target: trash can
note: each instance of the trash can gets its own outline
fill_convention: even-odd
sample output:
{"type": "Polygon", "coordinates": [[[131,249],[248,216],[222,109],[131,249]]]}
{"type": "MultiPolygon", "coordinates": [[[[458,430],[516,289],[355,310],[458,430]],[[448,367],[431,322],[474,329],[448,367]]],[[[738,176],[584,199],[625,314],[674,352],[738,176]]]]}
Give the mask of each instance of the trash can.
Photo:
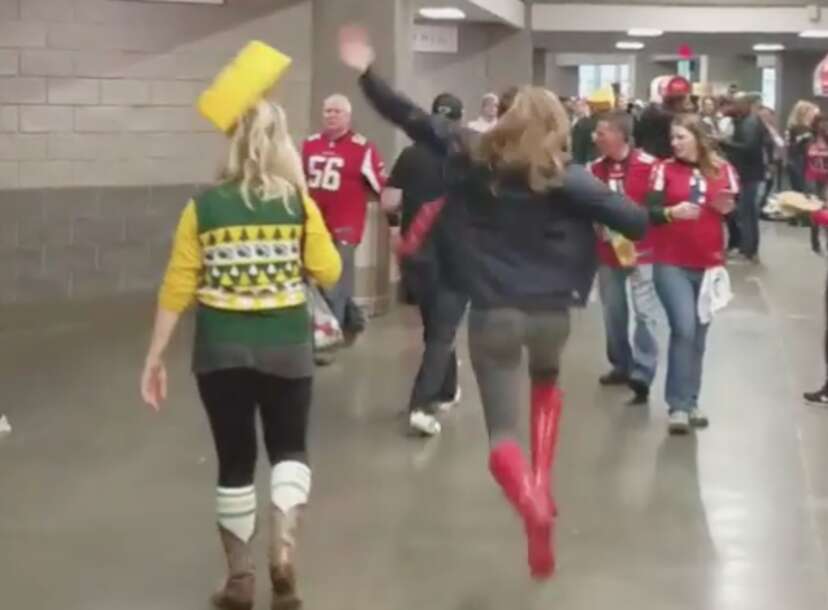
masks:
{"type": "Polygon", "coordinates": [[[368,205],[364,237],[355,254],[355,301],[368,316],[374,317],[388,313],[392,303],[392,260],[390,230],[386,217],[377,201],[371,201],[368,205]]]}

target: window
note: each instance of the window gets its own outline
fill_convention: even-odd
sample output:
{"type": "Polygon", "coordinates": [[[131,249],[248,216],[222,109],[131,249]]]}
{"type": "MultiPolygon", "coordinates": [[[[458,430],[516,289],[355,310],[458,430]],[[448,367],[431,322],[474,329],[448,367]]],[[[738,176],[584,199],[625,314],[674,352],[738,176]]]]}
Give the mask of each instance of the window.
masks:
{"type": "Polygon", "coordinates": [[[622,95],[629,95],[631,89],[629,64],[607,64],[595,65],[585,64],[578,67],[578,95],[582,98],[586,98],[596,91],[603,88],[618,83],[620,87],[620,91],[622,95]]]}
{"type": "Polygon", "coordinates": [[[762,97],[764,105],[768,106],[769,108],[776,109],[776,83],[777,73],[775,68],[762,68],[762,97]]]}

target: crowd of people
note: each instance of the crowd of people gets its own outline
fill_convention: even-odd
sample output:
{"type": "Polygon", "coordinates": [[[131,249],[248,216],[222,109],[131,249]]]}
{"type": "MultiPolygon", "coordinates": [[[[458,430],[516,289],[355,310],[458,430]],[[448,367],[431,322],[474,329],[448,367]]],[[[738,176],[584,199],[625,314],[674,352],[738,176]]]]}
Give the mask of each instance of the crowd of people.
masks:
{"type": "MultiPolygon", "coordinates": [[[[257,530],[255,419],[259,414],[271,468],[268,547],[273,610],[301,608],[295,571],[298,524],[312,488],[306,438],[314,365],[331,363],[331,354],[315,353],[309,283],[320,286],[336,319],[352,340],[367,327],[354,301],[355,250],[363,239],[368,198],[379,195],[384,211],[401,216],[402,236],[397,246],[405,282],[422,315],[424,351],[408,404],[410,430],[429,437],[441,433],[440,413],[460,400],[455,339],[462,320],[468,314],[469,350],[490,440],[489,471],[524,524],[531,574],[544,580],[555,572],[554,527],[557,513],[552,476],[564,400],[559,382],[562,354],[570,332],[570,309],[586,305],[596,276],[603,308],[609,370],[598,383],[629,386],[633,406],[648,403],[658,364],[658,309],[664,310],[669,328],[665,395],[669,434],[685,435],[710,424],[700,402],[706,341],[713,317],[731,298],[726,266],[729,250],[758,263],[760,205],[778,185],[780,168],[787,167],[791,188],[822,196],[828,180],[828,123],[808,101],[795,107],[785,136],[754,94],[695,100],[688,81],[678,76],[667,83],[662,98],[645,107],[609,98],[561,101],[552,90],[525,85],[483,97],[478,119],[465,123],[462,101],[448,92],[437,96],[428,112],[390,88],[373,68],[374,50],[363,30],[349,26],[340,33],[342,63],[355,71],[363,94],[379,115],[404,131],[414,141],[397,159],[388,175],[375,145],[351,128],[351,102],[338,94],[324,101],[323,131],[306,139],[299,151],[290,140],[284,109],[272,102],[260,100],[234,125],[226,166],[217,185],[193,198],[182,214],[161,292],[141,385],[144,401],[159,410],[167,394],[164,354],[184,310],[196,306],[193,369],[215,442],[219,473],[216,494],[218,527],[228,563],[228,578],[212,599],[216,608],[251,610],[255,591],[252,542],[257,530]],[[520,387],[525,375],[531,380],[529,456],[519,443],[520,387]],[[528,370],[522,370],[522,352],[528,352],[528,370]]],[[[808,399],[828,404],[828,384],[808,399]]]]}

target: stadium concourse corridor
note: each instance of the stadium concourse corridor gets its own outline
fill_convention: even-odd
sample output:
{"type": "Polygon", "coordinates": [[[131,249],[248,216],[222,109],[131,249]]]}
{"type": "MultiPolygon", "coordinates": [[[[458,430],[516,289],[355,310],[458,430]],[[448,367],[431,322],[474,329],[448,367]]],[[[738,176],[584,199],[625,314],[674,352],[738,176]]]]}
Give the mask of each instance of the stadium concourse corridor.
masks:
{"type": "MultiPolygon", "coordinates": [[[[801,405],[800,392],[820,384],[825,262],[809,253],[806,231],[766,225],[762,267],[733,267],[736,302],[713,323],[702,403],[712,416],[712,427],[695,438],[668,438],[661,394],[662,370],[650,409],[624,407],[626,393],[598,388],[597,378],[605,369],[602,328],[597,305],[578,313],[564,363],[565,415],[557,470],[559,574],[551,583],[539,587],[528,579],[520,523],[507,510],[487,472],[484,428],[467,356],[463,369],[464,402],[446,418],[443,436],[429,442],[405,437],[402,415],[420,348],[413,310],[401,308],[373,322],[364,340],[332,367],[318,372],[311,433],[315,482],[300,558],[307,610],[814,610],[828,607],[828,475],[828,411],[801,405]]],[[[188,334],[183,332],[171,357],[171,401],[159,416],[139,403],[138,380],[151,314],[150,300],[4,310],[0,319],[2,407],[15,429],[0,440],[0,607],[27,610],[202,610],[222,574],[222,558],[214,530],[214,462],[208,428],[189,373],[188,334]]],[[[266,577],[259,579],[259,607],[267,607],[266,577]]],[[[262,462],[260,484],[268,480],[262,462]]]]}

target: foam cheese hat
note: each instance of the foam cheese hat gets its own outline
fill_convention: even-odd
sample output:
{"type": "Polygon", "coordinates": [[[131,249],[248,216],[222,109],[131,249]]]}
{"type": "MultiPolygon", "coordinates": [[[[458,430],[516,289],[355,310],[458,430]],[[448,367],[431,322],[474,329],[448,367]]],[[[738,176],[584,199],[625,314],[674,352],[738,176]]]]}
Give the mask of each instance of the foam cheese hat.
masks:
{"type": "Polygon", "coordinates": [[[200,95],[197,105],[200,113],[224,133],[229,132],[235,125],[280,79],[291,64],[293,59],[260,41],[252,41],[245,46],[232,62],[223,69],[208,89],[200,95]]]}
{"type": "Polygon", "coordinates": [[[615,96],[611,87],[606,87],[593,92],[587,99],[587,101],[591,106],[602,109],[612,109],[615,105],[615,96]]]}

